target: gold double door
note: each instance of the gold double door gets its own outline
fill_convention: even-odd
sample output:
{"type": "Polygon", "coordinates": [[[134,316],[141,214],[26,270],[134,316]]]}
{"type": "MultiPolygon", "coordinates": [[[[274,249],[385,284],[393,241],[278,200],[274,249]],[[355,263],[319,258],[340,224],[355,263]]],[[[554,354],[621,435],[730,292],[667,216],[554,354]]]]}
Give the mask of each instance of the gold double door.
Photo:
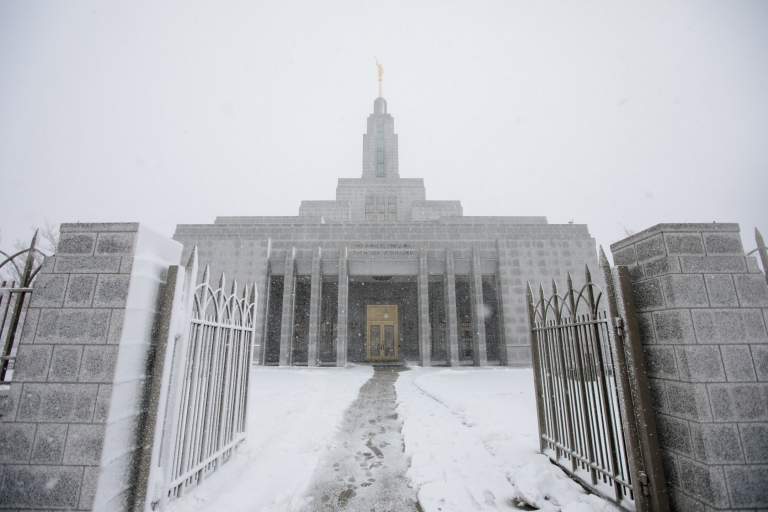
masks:
{"type": "Polygon", "coordinates": [[[366,327],[367,349],[367,361],[394,361],[398,360],[398,305],[367,305],[367,323],[366,327]]]}

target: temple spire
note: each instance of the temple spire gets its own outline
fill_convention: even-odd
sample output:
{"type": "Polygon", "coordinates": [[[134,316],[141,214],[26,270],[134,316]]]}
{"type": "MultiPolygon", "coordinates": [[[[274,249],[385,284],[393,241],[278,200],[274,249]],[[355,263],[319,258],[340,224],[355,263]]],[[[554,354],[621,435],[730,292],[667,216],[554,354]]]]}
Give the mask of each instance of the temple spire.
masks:
{"type": "Polygon", "coordinates": [[[379,98],[383,98],[382,91],[382,82],[383,68],[382,66],[378,61],[376,57],[375,58],[378,70],[378,75],[379,89],[378,96],[379,98]]]}

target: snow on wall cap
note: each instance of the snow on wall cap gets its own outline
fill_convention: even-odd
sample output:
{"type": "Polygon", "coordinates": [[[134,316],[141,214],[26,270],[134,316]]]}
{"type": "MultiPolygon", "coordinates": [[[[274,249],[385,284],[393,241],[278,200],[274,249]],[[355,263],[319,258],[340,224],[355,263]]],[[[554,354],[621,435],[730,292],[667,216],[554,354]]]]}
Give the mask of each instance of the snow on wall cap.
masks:
{"type": "Polygon", "coordinates": [[[139,222],[133,223],[62,223],[60,226],[60,232],[136,232],[139,228],[139,222]]]}
{"type": "Polygon", "coordinates": [[[658,224],[610,245],[611,252],[614,252],[636,243],[659,233],[668,232],[694,232],[698,233],[711,232],[731,232],[740,233],[740,228],[738,223],[720,223],[714,222],[712,223],[664,223],[658,224]]]}

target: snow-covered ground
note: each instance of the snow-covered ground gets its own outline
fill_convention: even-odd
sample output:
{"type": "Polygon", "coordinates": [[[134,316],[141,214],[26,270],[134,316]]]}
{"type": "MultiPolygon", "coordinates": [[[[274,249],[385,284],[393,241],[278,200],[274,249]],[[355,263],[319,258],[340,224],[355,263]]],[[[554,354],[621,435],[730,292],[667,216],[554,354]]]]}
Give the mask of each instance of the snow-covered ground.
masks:
{"type": "MultiPolygon", "coordinates": [[[[536,414],[532,371],[506,368],[413,368],[400,373],[396,383],[398,417],[401,421],[405,452],[411,463],[406,475],[417,492],[419,502],[424,512],[443,511],[485,511],[525,509],[524,502],[546,511],[581,512],[605,512],[617,510],[606,501],[586,493],[538,451],[536,414]]],[[[171,505],[170,511],[297,512],[312,509],[312,500],[304,495],[320,460],[332,450],[346,408],[356,399],[359,389],[374,373],[369,366],[349,366],[345,368],[294,368],[254,367],[251,376],[248,438],[234,457],[200,487],[171,505]]]]}
{"type": "Polygon", "coordinates": [[[501,368],[442,369],[415,367],[401,374],[395,385],[398,398],[398,412],[403,422],[402,431],[406,453],[412,460],[407,475],[418,490],[418,499],[423,511],[515,510],[522,501],[545,511],[590,512],[617,510],[606,501],[587,493],[538,451],[536,410],[532,370],[501,368]]]}
{"type": "Polygon", "coordinates": [[[234,457],[197,488],[181,499],[171,503],[169,510],[173,512],[248,512],[300,510],[304,502],[302,496],[321,457],[327,453],[339,427],[344,410],[356,399],[360,388],[374,374],[371,366],[349,366],[345,368],[287,368],[254,366],[250,375],[248,431],[246,440],[238,449],[234,457]]]}

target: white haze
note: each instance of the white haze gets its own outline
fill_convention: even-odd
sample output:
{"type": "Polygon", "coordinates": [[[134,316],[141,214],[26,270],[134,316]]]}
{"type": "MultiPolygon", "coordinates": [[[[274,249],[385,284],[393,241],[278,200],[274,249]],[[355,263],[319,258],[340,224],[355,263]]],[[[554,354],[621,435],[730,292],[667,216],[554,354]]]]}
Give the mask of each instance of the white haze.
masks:
{"type": "Polygon", "coordinates": [[[171,236],[177,223],[208,223],[222,215],[296,215],[302,199],[334,199],[336,179],[361,175],[362,135],[377,92],[375,56],[384,64],[384,92],[399,135],[401,177],[424,177],[428,199],[461,199],[466,215],[546,215],[550,223],[583,222],[603,247],[624,237],[623,226],[638,231],[661,222],[740,222],[746,250],[754,248],[753,226],[768,230],[768,1],[587,2],[471,1],[322,2],[4,2],[0,4],[0,223],[4,250],[17,238],[29,238],[29,224],[42,224],[44,216],[53,222],[140,221],[171,236]]]}

